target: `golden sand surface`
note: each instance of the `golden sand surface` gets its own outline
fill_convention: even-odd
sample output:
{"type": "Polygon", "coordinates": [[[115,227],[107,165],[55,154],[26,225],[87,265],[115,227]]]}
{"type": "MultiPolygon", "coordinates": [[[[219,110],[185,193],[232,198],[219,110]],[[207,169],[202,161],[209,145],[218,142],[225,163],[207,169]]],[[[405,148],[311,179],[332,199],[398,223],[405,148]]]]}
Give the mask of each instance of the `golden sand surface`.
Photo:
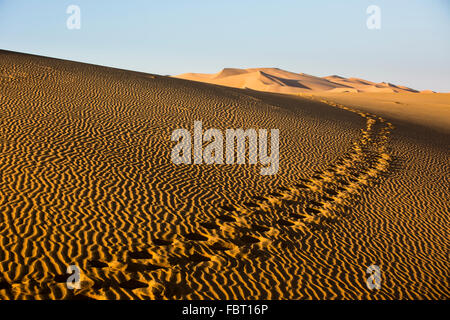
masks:
{"type": "Polygon", "coordinates": [[[330,93],[357,93],[361,92],[370,93],[409,93],[418,91],[407,87],[384,82],[379,83],[357,78],[347,78],[335,75],[323,77],[319,77],[303,73],[296,73],[276,68],[250,68],[246,69],[232,68],[226,68],[215,74],[189,73],[173,76],[177,78],[214,84],[238,88],[245,88],[253,90],[276,93],[293,94],[308,93],[322,91],[327,91],[330,93]]]}
{"type": "Polygon", "coordinates": [[[449,298],[449,247],[448,134],[431,132],[426,135],[417,134],[414,124],[397,124],[368,111],[361,111],[333,102],[312,98],[266,93],[4,51],[0,52],[0,299],[7,299],[398,299],[449,298]],[[171,161],[171,132],[178,128],[191,128],[195,120],[202,120],[204,127],[225,128],[276,128],[280,130],[280,169],[274,177],[259,174],[259,165],[174,165],[171,161]],[[66,284],[68,265],[77,265],[82,271],[81,289],[68,290],[66,284]],[[366,269],[371,265],[379,265],[381,272],[381,290],[368,290],[366,269]]]}
{"type": "Polygon", "coordinates": [[[433,129],[440,132],[450,134],[450,93],[348,93],[340,93],[340,94],[325,92],[318,92],[313,94],[363,111],[374,112],[381,116],[396,120],[396,121],[408,124],[410,123],[433,129]]]}

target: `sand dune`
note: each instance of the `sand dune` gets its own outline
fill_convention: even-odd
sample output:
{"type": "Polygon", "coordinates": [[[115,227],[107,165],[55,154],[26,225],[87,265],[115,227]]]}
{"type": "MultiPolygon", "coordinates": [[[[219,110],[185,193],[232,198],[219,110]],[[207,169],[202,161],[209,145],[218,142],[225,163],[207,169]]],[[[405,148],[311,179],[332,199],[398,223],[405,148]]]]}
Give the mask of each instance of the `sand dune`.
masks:
{"type": "Polygon", "coordinates": [[[376,93],[372,92],[366,93],[329,93],[317,93],[317,96],[353,107],[359,110],[374,112],[378,114],[400,122],[416,124],[427,127],[446,133],[450,133],[450,93],[429,93],[424,92],[420,94],[408,93],[376,93]]]}
{"type": "MultiPolygon", "coordinates": [[[[179,79],[16,53],[0,50],[0,299],[344,299],[449,298],[448,273],[448,175],[449,153],[443,137],[430,134],[419,141],[411,137],[414,126],[400,127],[371,111],[359,111],[332,101],[230,88],[179,79]],[[176,128],[191,128],[194,120],[202,120],[205,126],[219,128],[278,128],[280,132],[280,168],[276,176],[261,176],[257,165],[175,165],[170,161],[171,133],[176,128]],[[366,268],[374,263],[382,270],[382,288],[371,292],[366,285],[366,268]],[[82,271],[81,289],[68,290],[66,268],[76,264],[82,271]]],[[[253,83],[270,87],[295,87],[324,88],[331,85],[329,80],[275,70],[229,70],[216,75],[220,79],[238,78],[246,86],[253,83]]]]}
{"type": "Polygon", "coordinates": [[[275,68],[252,68],[246,69],[226,68],[216,74],[211,74],[189,73],[179,75],[174,77],[183,79],[204,82],[238,88],[246,88],[261,91],[277,93],[293,94],[328,91],[329,92],[367,92],[386,93],[419,92],[413,89],[384,82],[380,83],[376,83],[361,79],[355,78],[346,78],[334,75],[322,78],[302,73],[298,74],[275,68]]]}

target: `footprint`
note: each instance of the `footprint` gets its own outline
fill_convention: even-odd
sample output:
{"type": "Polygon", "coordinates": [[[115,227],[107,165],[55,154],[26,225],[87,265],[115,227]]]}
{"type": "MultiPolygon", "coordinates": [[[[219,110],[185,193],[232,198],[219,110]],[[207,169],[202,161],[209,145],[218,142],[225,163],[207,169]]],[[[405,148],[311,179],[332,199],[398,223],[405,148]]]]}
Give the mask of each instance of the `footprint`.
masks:
{"type": "Polygon", "coordinates": [[[277,225],[278,224],[282,226],[292,226],[295,224],[291,222],[284,219],[280,219],[277,221],[277,225]]]}
{"type": "Polygon", "coordinates": [[[60,275],[55,275],[54,277],[54,281],[57,283],[66,283],[68,279],[69,275],[67,274],[58,274],[60,275]]]}
{"type": "Polygon", "coordinates": [[[255,200],[262,201],[266,201],[267,199],[267,198],[260,196],[253,196],[252,198],[255,200]]]}
{"type": "Polygon", "coordinates": [[[295,200],[289,199],[283,199],[283,202],[287,204],[288,205],[295,205],[299,203],[300,202],[295,200]]]}
{"type": "Polygon", "coordinates": [[[255,210],[254,209],[253,214],[258,215],[263,215],[267,213],[263,210],[255,210]]]}
{"type": "Polygon", "coordinates": [[[313,200],[312,200],[308,202],[310,203],[310,204],[317,207],[321,207],[323,204],[313,200]]]}
{"type": "Polygon", "coordinates": [[[205,262],[210,261],[210,258],[209,258],[198,253],[191,254],[188,258],[189,261],[194,263],[197,264],[202,263],[200,262],[205,262]]]}
{"type": "Polygon", "coordinates": [[[332,202],[333,200],[333,199],[327,196],[322,196],[322,199],[327,202],[332,202]]]}
{"type": "Polygon", "coordinates": [[[251,229],[245,226],[236,226],[233,228],[236,232],[240,233],[239,232],[243,234],[248,233],[252,231],[251,229]]]}
{"type": "Polygon", "coordinates": [[[83,294],[77,294],[72,296],[71,296],[67,299],[70,300],[97,300],[93,298],[83,294]]]}
{"type": "Polygon", "coordinates": [[[260,240],[254,237],[247,235],[242,235],[244,236],[240,237],[239,241],[246,244],[252,244],[260,242],[260,240]]]}
{"type": "Polygon", "coordinates": [[[310,207],[306,208],[305,207],[305,211],[308,213],[312,214],[316,214],[320,213],[320,211],[316,209],[312,208],[308,208],[310,207]]]}
{"type": "Polygon", "coordinates": [[[255,208],[259,207],[259,205],[253,202],[244,202],[243,204],[248,207],[251,208],[255,208]]]}
{"type": "Polygon", "coordinates": [[[338,193],[335,191],[331,189],[324,189],[323,191],[329,195],[333,196],[337,196],[338,193]]]}
{"type": "Polygon", "coordinates": [[[88,260],[88,266],[92,268],[103,268],[108,267],[108,264],[104,262],[97,260],[88,260]]]}
{"type": "Polygon", "coordinates": [[[264,259],[270,258],[270,254],[267,252],[263,250],[257,249],[255,249],[251,251],[248,256],[251,259],[257,259],[266,258],[264,259]]]}
{"type": "Polygon", "coordinates": [[[150,264],[133,263],[129,263],[126,269],[127,272],[141,272],[152,271],[160,269],[164,269],[166,267],[150,264]]]}
{"type": "Polygon", "coordinates": [[[226,211],[231,212],[235,211],[237,210],[233,207],[228,205],[224,205],[220,207],[222,208],[222,209],[226,211]]]}
{"type": "Polygon", "coordinates": [[[235,222],[236,220],[235,218],[227,215],[219,215],[217,218],[222,221],[225,222],[235,222]]]}
{"type": "Polygon", "coordinates": [[[173,265],[180,265],[185,266],[189,264],[190,263],[198,264],[202,262],[210,261],[210,258],[207,257],[197,253],[195,253],[189,256],[172,256],[168,259],[170,264],[173,265]]]}
{"type": "Polygon", "coordinates": [[[93,283],[92,289],[97,290],[104,289],[108,289],[113,286],[113,281],[109,279],[105,280],[96,279],[98,280],[94,280],[94,285],[93,283]]]}
{"type": "Polygon", "coordinates": [[[290,216],[296,219],[302,219],[306,217],[304,216],[299,214],[293,213],[291,213],[290,216]]]}
{"type": "Polygon", "coordinates": [[[283,195],[279,193],[275,192],[270,193],[268,194],[274,197],[283,197],[283,195]]]}
{"type": "Polygon", "coordinates": [[[344,180],[340,179],[337,179],[337,182],[343,185],[347,186],[350,184],[344,180]]]}
{"type": "Polygon", "coordinates": [[[213,222],[202,222],[198,224],[202,225],[201,226],[207,229],[220,229],[220,226],[213,222]]]}
{"type": "Polygon", "coordinates": [[[216,242],[208,248],[212,249],[210,250],[217,251],[224,251],[231,250],[231,248],[224,245],[218,242],[216,242]]]}
{"type": "Polygon", "coordinates": [[[261,232],[263,232],[261,233],[270,231],[270,228],[268,227],[255,224],[251,224],[253,225],[251,227],[253,231],[261,232]]]}
{"type": "Polygon", "coordinates": [[[182,282],[178,283],[173,280],[169,281],[163,281],[162,284],[164,288],[163,295],[166,299],[179,299],[193,292],[193,291],[187,284],[183,283],[182,282]]]}
{"type": "Polygon", "coordinates": [[[0,290],[5,289],[9,290],[10,288],[11,290],[11,285],[6,281],[0,281],[0,290]]]}

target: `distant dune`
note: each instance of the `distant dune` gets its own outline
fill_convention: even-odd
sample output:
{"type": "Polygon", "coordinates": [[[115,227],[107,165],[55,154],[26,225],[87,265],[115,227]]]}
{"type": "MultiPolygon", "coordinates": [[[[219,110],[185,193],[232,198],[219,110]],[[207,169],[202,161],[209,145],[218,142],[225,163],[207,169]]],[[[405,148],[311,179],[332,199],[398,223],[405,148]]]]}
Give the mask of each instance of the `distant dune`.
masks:
{"type": "Polygon", "coordinates": [[[384,82],[377,83],[357,78],[345,78],[337,75],[318,77],[301,73],[299,74],[275,68],[252,68],[248,69],[226,68],[215,74],[187,73],[175,76],[177,78],[214,84],[237,88],[257,90],[266,92],[325,98],[336,103],[341,103],[362,110],[372,112],[394,119],[431,128],[439,131],[448,133],[450,129],[450,93],[437,93],[431,90],[418,91],[407,87],[384,82]]]}
{"type": "Polygon", "coordinates": [[[177,78],[203,82],[238,88],[246,88],[261,91],[277,93],[295,94],[309,92],[321,92],[325,91],[334,93],[345,92],[403,93],[407,92],[412,93],[417,93],[418,91],[407,87],[384,82],[378,83],[356,78],[346,78],[335,75],[324,77],[318,77],[302,73],[295,73],[275,68],[252,68],[246,69],[226,68],[215,74],[187,73],[175,76],[177,78]]]}
{"type": "MultiPolygon", "coordinates": [[[[377,111],[362,111],[340,104],[309,97],[246,90],[0,50],[0,299],[397,299],[448,299],[449,176],[448,135],[432,132],[424,134],[414,126],[380,116],[377,111]],[[201,120],[205,128],[277,128],[280,133],[280,168],[275,176],[262,176],[259,165],[197,164],[173,164],[170,156],[174,143],[170,138],[174,130],[184,128],[191,131],[195,120],[201,120]],[[367,268],[372,265],[380,266],[381,289],[369,290],[367,268]],[[68,265],[77,265],[81,274],[80,289],[68,290],[68,265]]],[[[214,76],[202,75],[211,81],[242,81],[241,87],[295,88],[302,90],[345,88],[344,79],[330,80],[273,69],[226,69],[214,76]]],[[[346,79],[356,86],[377,87],[362,80],[346,79]]]]}

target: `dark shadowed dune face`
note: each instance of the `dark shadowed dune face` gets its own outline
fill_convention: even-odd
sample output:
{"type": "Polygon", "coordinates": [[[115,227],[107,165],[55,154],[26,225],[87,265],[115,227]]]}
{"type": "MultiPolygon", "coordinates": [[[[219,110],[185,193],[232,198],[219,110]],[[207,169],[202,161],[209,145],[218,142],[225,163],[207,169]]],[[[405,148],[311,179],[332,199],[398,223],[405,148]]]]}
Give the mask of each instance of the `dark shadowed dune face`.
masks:
{"type": "Polygon", "coordinates": [[[448,298],[448,177],[439,176],[448,170],[448,152],[443,149],[415,144],[385,119],[336,104],[295,97],[229,88],[172,78],[9,52],[0,51],[0,299],[63,299],[78,298],[66,285],[68,265],[76,265],[81,271],[80,297],[95,299],[232,299],[413,298],[448,298]],[[275,176],[260,175],[260,165],[176,165],[171,162],[171,132],[178,128],[192,129],[195,120],[202,120],[204,128],[280,129],[280,168],[275,176]],[[371,265],[380,265],[382,276],[381,290],[368,290],[366,269],[371,265]]]}

